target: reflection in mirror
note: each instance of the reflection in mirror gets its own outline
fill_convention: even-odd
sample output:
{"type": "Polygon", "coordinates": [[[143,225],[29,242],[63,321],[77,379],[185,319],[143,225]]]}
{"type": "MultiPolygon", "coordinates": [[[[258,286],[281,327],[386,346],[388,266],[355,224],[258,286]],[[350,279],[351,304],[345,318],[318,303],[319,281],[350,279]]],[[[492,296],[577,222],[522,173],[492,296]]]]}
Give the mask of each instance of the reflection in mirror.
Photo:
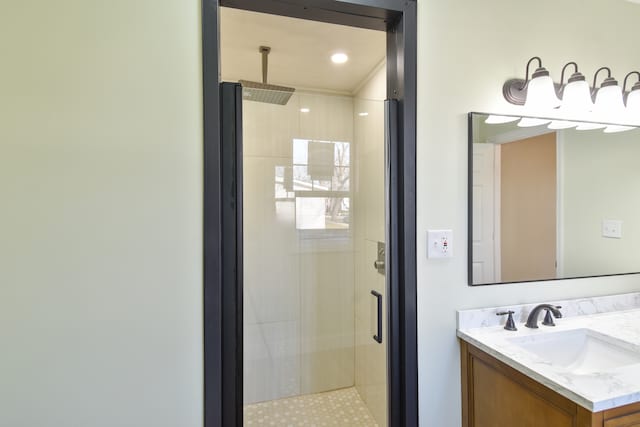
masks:
{"type": "Polygon", "coordinates": [[[495,120],[486,114],[470,113],[469,118],[470,134],[470,179],[469,282],[474,285],[584,277],[640,272],[640,199],[636,190],[640,187],[640,128],[626,128],[624,132],[606,133],[602,130],[548,129],[549,119],[541,126],[519,127],[517,121],[495,120]]]}

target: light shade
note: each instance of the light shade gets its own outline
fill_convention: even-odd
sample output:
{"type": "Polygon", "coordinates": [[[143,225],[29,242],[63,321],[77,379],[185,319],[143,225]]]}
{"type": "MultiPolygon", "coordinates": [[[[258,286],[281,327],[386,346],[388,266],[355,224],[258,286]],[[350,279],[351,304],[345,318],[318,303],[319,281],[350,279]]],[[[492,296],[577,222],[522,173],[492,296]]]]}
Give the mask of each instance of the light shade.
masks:
{"type": "Polygon", "coordinates": [[[625,115],[625,108],[623,100],[622,88],[613,79],[614,84],[606,84],[608,78],[597,92],[593,112],[594,118],[607,122],[619,122],[625,115]]]}
{"type": "Polygon", "coordinates": [[[591,97],[591,93],[589,85],[585,80],[578,80],[576,81],[571,81],[563,88],[562,104],[559,110],[569,114],[576,113],[578,114],[591,111],[593,107],[593,103],[591,97]]]}
{"type": "Polygon", "coordinates": [[[627,97],[626,110],[628,119],[634,121],[640,121],[640,89],[633,89],[627,97]]]}
{"type": "Polygon", "coordinates": [[[545,111],[559,107],[561,102],[556,95],[555,89],[553,81],[547,72],[546,74],[535,76],[538,72],[536,71],[533,78],[528,82],[527,93],[525,104],[525,108],[532,112],[541,113],[545,111]]]}

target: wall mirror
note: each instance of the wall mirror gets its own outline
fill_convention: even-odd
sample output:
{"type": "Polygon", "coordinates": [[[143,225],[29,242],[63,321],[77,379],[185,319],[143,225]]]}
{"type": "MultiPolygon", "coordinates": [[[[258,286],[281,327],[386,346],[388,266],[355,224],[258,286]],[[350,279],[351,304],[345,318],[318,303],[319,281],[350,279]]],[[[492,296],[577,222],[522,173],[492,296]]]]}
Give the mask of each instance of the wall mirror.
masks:
{"type": "MultiPolygon", "coordinates": [[[[483,113],[469,113],[469,285],[548,280],[636,273],[640,270],[640,128],[613,125],[587,130],[573,128],[554,130],[549,128],[549,119],[513,117],[510,123],[494,123],[508,120],[510,116],[495,116],[483,113]]],[[[584,123],[584,128],[599,127],[584,123]]]]}

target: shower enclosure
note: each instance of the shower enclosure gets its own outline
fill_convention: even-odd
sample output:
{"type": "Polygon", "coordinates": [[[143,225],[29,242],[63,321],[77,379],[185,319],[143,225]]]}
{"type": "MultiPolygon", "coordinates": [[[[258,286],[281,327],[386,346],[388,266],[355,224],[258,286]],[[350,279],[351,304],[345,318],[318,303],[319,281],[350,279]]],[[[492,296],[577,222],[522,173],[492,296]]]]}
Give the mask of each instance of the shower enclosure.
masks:
{"type": "Polygon", "coordinates": [[[296,91],[285,105],[251,101],[257,89],[243,92],[242,110],[243,208],[243,354],[243,396],[245,425],[301,425],[306,423],[348,425],[386,425],[387,413],[385,299],[387,294],[384,261],[385,224],[384,117],[384,67],[379,67],[378,78],[365,83],[353,97],[296,91]]]}

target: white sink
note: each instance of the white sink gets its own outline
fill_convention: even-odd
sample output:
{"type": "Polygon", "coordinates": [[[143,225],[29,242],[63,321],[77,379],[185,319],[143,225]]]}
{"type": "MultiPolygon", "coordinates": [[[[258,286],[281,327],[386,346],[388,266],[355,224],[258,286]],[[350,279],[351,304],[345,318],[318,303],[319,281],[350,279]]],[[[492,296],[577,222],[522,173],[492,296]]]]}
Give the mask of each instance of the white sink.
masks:
{"type": "Polygon", "coordinates": [[[564,331],[552,332],[526,336],[510,338],[510,342],[533,354],[551,365],[560,367],[565,370],[574,374],[583,375],[605,372],[630,365],[640,363],[640,354],[637,347],[623,341],[601,334],[589,329],[575,329],[564,331]]]}

